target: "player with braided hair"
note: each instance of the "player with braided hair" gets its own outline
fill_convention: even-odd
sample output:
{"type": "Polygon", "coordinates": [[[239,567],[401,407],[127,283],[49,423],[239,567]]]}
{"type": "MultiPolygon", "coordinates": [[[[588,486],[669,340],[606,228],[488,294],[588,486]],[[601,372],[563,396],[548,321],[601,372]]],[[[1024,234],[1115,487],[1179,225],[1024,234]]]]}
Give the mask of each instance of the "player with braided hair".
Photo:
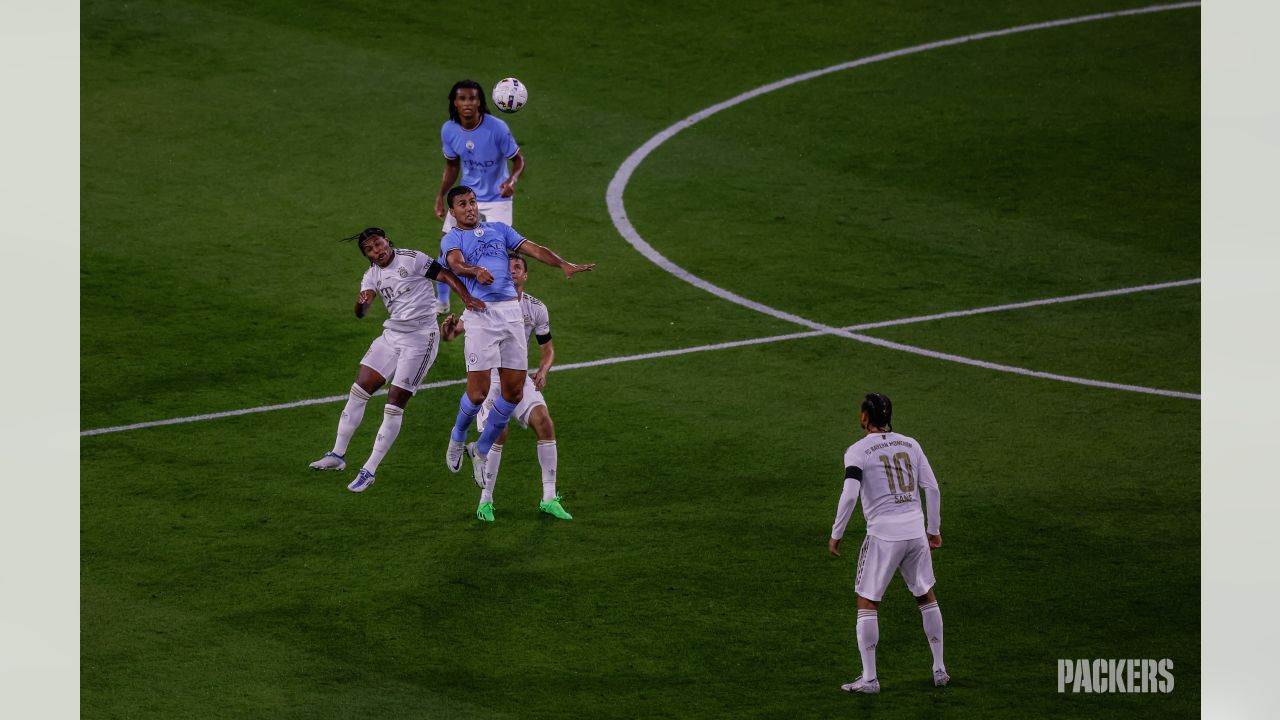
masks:
{"type": "Polygon", "coordinates": [[[841,688],[847,692],[875,694],[881,691],[874,656],[879,637],[878,606],[895,572],[899,570],[918,605],[933,658],[933,679],[935,686],[944,686],[951,680],[943,661],[943,623],[934,590],[935,581],[930,553],[940,547],[940,491],[931,466],[916,439],[892,431],[892,402],[882,393],[868,393],[861,403],[859,417],[865,436],[847,449],[844,456],[844,483],[829,541],[829,553],[838,557],[842,538],[860,497],[867,524],[867,535],[860,550],[854,587],[857,597],[856,636],[863,667],[862,675],[841,688]]]}
{"type": "Polygon", "coordinates": [[[362,420],[366,404],[373,394],[390,380],[384,417],[370,456],[356,477],[347,487],[353,492],[362,492],[374,483],[376,470],[397,436],[401,426],[404,409],[431,367],[438,352],[439,330],[436,324],[437,298],[433,281],[445,282],[458,293],[468,309],[483,310],[486,305],[471,295],[454,274],[429,255],[419,251],[396,249],[382,228],[370,227],[344,241],[355,241],[370,265],[362,279],[355,307],[356,318],[364,318],[375,295],[382,298],[389,315],[382,334],[374,340],[361,362],[357,377],[341,415],[334,447],[320,459],[310,464],[312,469],[341,471],[346,467],[345,454],[351,438],[362,420]]]}

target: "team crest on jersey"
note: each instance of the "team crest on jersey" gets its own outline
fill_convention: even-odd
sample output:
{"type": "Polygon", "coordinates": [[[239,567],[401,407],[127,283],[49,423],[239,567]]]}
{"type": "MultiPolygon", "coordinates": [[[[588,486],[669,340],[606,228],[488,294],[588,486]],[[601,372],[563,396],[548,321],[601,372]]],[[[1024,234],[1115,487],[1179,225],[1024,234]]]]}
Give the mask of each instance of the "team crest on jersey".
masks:
{"type": "Polygon", "coordinates": [[[398,273],[401,278],[406,278],[410,275],[407,269],[403,267],[398,268],[398,273]]]}
{"type": "Polygon", "coordinates": [[[481,228],[476,228],[474,231],[474,235],[477,237],[482,237],[485,231],[481,228]]]}
{"type": "Polygon", "coordinates": [[[465,143],[465,146],[468,151],[474,151],[475,145],[473,141],[469,140],[465,143]]]}

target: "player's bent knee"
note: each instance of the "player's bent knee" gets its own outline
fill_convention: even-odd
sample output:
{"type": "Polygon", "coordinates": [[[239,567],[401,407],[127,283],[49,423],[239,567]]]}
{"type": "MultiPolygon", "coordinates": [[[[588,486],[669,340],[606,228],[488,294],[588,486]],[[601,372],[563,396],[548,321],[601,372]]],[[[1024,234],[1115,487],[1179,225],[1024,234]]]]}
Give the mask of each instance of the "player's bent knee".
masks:
{"type": "Polygon", "coordinates": [[[392,385],[388,391],[388,403],[397,407],[404,408],[413,396],[412,391],[392,385]]]}

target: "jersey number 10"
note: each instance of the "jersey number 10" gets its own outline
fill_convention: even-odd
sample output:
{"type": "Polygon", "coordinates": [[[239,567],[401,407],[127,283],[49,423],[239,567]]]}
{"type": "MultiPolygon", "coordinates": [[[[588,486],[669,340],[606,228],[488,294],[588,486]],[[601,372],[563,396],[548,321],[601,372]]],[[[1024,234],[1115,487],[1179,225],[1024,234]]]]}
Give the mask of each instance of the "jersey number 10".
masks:
{"type": "Polygon", "coordinates": [[[911,462],[908,454],[904,452],[894,454],[891,465],[889,458],[881,454],[879,458],[884,466],[888,482],[890,494],[913,492],[915,485],[915,481],[911,462]],[[895,491],[894,486],[895,470],[898,490],[895,491]]]}

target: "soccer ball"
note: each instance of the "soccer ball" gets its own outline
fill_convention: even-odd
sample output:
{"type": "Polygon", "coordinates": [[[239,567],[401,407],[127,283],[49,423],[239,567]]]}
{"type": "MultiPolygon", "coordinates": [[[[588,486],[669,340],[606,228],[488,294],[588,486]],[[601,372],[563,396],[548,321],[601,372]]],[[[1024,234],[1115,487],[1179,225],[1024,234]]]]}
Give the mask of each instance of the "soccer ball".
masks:
{"type": "Polygon", "coordinates": [[[492,98],[495,105],[499,110],[505,113],[514,113],[518,111],[526,104],[528,97],[527,86],[515,78],[509,77],[503,79],[496,84],[492,92],[492,98]]]}

